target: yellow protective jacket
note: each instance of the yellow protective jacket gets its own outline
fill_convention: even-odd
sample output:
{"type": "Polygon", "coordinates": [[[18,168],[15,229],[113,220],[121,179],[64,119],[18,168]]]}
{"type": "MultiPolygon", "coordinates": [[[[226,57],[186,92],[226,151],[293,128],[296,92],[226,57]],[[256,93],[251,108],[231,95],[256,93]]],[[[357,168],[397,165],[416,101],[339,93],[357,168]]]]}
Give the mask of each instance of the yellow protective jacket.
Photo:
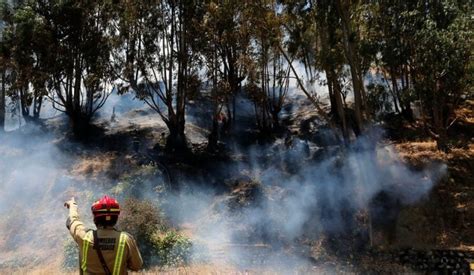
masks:
{"type": "MultiPolygon", "coordinates": [[[[127,269],[138,271],[143,266],[143,261],[135,241],[132,236],[125,232],[118,231],[113,228],[97,228],[97,235],[103,256],[108,268],[113,275],[124,274],[128,274],[127,269]]],[[[69,209],[69,217],[66,224],[72,236],[79,247],[79,254],[81,274],[106,274],[99,259],[97,252],[94,248],[94,244],[93,231],[86,229],[82,221],[80,220],[77,208],[77,204],[71,203],[69,209]]]]}

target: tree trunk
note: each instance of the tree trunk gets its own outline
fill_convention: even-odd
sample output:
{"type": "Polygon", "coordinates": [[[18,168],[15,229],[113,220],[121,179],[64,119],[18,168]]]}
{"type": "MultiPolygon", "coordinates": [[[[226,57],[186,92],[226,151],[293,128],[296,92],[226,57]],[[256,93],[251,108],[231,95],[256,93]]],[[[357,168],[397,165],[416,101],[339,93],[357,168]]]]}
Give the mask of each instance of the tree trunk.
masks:
{"type": "Polygon", "coordinates": [[[403,103],[402,108],[402,114],[405,119],[409,121],[414,121],[414,117],[412,107],[411,109],[410,102],[407,100],[406,99],[403,103]]]}
{"type": "MultiPolygon", "coordinates": [[[[341,127],[342,132],[344,141],[347,142],[349,141],[349,135],[347,125],[346,114],[345,114],[341,91],[341,87],[336,74],[333,64],[327,64],[330,62],[325,62],[324,67],[328,83],[330,95],[331,111],[335,116],[338,123],[341,127]]],[[[330,38],[331,34],[328,28],[327,30],[326,28],[327,34],[324,29],[320,31],[319,34],[321,40],[322,50],[324,54],[328,54],[330,46],[330,38]]]]}
{"type": "Polygon", "coordinates": [[[212,128],[210,135],[209,133],[208,141],[207,150],[211,151],[215,151],[217,148],[219,137],[219,125],[218,121],[215,116],[213,117],[212,128]]]}
{"type": "MultiPolygon", "coordinates": [[[[400,113],[399,102],[401,102],[400,92],[395,74],[395,71],[391,66],[390,71],[390,76],[392,83],[392,87],[393,87],[392,91],[392,95],[394,103],[395,111],[396,113],[400,113]]],[[[403,76],[402,77],[403,79],[403,76]]]]}
{"type": "MultiPolygon", "coordinates": [[[[331,83],[333,90],[333,94],[335,106],[337,117],[341,126],[341,127],[343,134],[344,141],[347,142],[349,141],[349,134],[347,125],[347,121],[341,94],[341,88],[334,72],[331,68],[325,72],[328,74],[328,79],[331,83]]],[[[355,133],[357,132],[356,130],[355,133]]]]}
{"type": "MultiPolygon", "coordinates": [[[[402,101],[400,98],[400,102],[402,110],[402,114],[404,118],[410,121],[414,121],[414,117],[412,108],[411,107],[411,102],[408,97],[404,97],[402,101]]],[[[402,68],[402,79],[404,79],[404,83],[403,87],[402,92],[407,93],[409,92],[410,86],[410,74],[408,68],[404,68],[403,70],[402,68]]]]}
{"type": "Polygon", "coordinates": [[[447,131],[444,122],[444,118],[442,104],[434,104],[433,109],[433,120],[434,126],[436,133],[436,138],[437,146],[438,150],[445,152],[449,152],[448,143],[447,131]]]}
{"type": "Polygon", "coordinates": [[[25,120],[29,120],[30,116],[28,99],[27,98],[27,87],[20,87],[19,91],[20,93],[21,114],[25,120]]]}
{"type": "Polygon", "coordinates": [[[212,151],[216,151],[219,139],[219,120],[218,116],[221,117],[221,108],[219,107],[219,103],[217,91],[218,81],[218,67],[217,48],[215,47],[213,58],[212,79],[213,87],[211,91],[213,100],[213,105],[212,126],[211,131],[208,137],[208,141],[207,150],[212,151]]]}
{"type": "MultiPolygon", "coordinates": [[[[330,113],[333,115],[337,116],[337,110],[335,98],[333,85],[332,84],[330,80],[329,82],[329,77],[327,77],[327,82],[329,95],[330,103],[330,113]]],[[[326,75],[328,74],[326,71],[326,75]]]]}
{"type": "Polygon", "coordinates": [[[35,95],[34,102],[33,118],[36,120],[38,120],[40,116],[41,108],[42,106],[43,96],[39,96],[35,95]]]}
{"type": "Polygon", "coordinates": [[[231,128],[235,123],[236,119],[236,112],[237,108],[236,103],[236,96],[238,95],[234,94],[232,97],[232,121],[231,119],[232,123],[227,127],[231,128]]]}
{"type": "Polygon", "coordinates": [[[176,121],[168,124],[168,128],[170,132],[167,138],[166,146],[166,150],[169,152],[175,152],[182,153],[187,151],[187,143],[184,131],[184,123],[183,123],[176,121]]]}
{"type": "Polygon", "coordinates": [[[317,112],[322,116],[324,120],[326,120],[331,128],[334,132],[337,128],[335,124],[329,118],[325,112],[319,105],[319,104],[315,98],[305,89],[304,85],[297,72],[295,68],[292,64],[290,59],[287,54],[281,46],[279,44],[278,48],[288,63],[293,74],[296,79],[298,85],[301,90],[306,96],[310,101],[316,109],[317,112]]]}
{"type": "Polygon", "coordinates": [[[346,9],[341,5],[341,0],[336,0],[336,7],[340,17],[342,26],[344,42],[344,51],[351,71],[351,75],[353,87],[354,96],[355,114],[356,120],[359,128],[363,129],[365,121],[365,112],[367,108],[365,103],[366,99],[359,59],[356,52],[357,47],[356,44],[355,39],[353,36],[353,31],[350,25],[350,19],[346,9]]]}
{"type": "Polygon", "coordinates": [[[81,90],[82,74],[82,70],[79,59],[81,58],[77,57],[76,59],[75,70],[74,79],[75,79],[73,91],[74,98],[73,101],[73,111],[77,113],[81,113],[81,90]]]}
{"type": "Polygon", "coordinates": [[[5,70],[2,70],[2,79],[0,95],[0,133],[5,131],[5,117],[6,111],[5,107],[6,95],[6,75],[5,70]]]}
{"type": "Polygon", "coordinates": [[[275,110],[271,112],[272,121],[273,127],[271,128],[275,129],[279,129],[280,127],[279,114],[280,110],[275,110]]]}
{"type": "Polygon", "coordinates": [[[73,133],[75,137],[81,139],[85,139],[89,137],[90,123],[90,119],[86,117],[85,118],[82,114],[75,112],[73,114],[69,116],[71,124],[72,124],[73,133]]]}

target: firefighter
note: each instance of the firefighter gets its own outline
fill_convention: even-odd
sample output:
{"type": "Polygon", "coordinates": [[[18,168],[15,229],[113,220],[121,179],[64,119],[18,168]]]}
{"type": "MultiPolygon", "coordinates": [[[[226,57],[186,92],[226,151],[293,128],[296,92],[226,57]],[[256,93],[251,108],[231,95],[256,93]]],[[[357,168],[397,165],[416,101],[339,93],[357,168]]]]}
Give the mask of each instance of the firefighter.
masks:
{"type": "Polygon", "coordinates": [[[118,202],[113,198],[105,196],[93,204],[91,208],[97,230],[88,230],[79,217],[78,210],[74,197],[64,204],[69,210],[69,216],[66,223],[67,228],[79,247],[80,274],[104,274],[109,275],[127,274],[128,269],[135,271],[141,269],[143,262],[139,250],[133,237],[127,233],[119,231],[114,228],[120,213],[120,208],[118,202]]]}

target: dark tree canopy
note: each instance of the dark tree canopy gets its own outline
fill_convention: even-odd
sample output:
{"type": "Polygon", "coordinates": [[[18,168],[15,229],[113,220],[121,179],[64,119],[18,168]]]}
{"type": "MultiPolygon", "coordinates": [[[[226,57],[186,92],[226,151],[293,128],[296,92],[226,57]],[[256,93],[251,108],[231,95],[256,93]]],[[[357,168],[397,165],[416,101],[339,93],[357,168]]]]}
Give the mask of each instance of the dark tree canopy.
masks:
{"type": "Polygon", "coordinates": [[[231,136],[238,110],[235,98],[245,96],[254,103],[256,129],[267,133],[281,131],[280,115],[284,105],[289,101],[288,90],[292,79],[313,105],[316,114],[328,123],[341,140],[348,142],[363,133],[372,122],[391,112],[413,122],[413,104],[421,105],[422,120],[428,133],[437,140],[440,149],[446,149],[446,134],[456,117],[454,111],[466,99],[472,98],[473,64],[473,35],[472,6],[469,1],[328,1],[324,0],[207,1],[103,1],[28,0],[2,3],[2,34],[0,44],[1,95],[0,100],[0,125],[3,131],[6,98],[20,102],[22,117],[35,121],[40,119],[41,107],[46,100],[70,118],[72,128],[76,134],[87,133],[87,127],[115,87],[120,93],[133,93],[153,109],[169,129],[168,146],[170,150],[187,148],[185,130],[187,105],[190,100],[212,100],[209,148],[214,148],[224,132],[231,136]],[[320,92],[313,88],[318,81],[327,86],[329,109],[324,109],[320,92]],[[366,77],[375,71],[382,75],[383,83],[367,86],[366,77]],[[222,121],[224,129],[218,130],[222,121]]]}

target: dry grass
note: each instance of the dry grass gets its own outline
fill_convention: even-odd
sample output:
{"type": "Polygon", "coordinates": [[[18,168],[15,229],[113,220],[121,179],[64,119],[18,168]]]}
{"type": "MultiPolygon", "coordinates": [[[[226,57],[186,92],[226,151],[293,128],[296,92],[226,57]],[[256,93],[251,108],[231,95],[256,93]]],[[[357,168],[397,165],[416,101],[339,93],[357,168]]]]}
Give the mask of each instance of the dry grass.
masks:
{"type": "MultiPolygon", "coordinates": [[[[137,272],[128,272],[132,275],[144,274],[183,275],[218,275],[222,274],[237,275],[255,275],[260,274],[264,275],[279,274],[334,274],[334,271],[330,271],[320,268],[315,267],[310,269],[289,271],[290,270],[281,270],[269,268],[241,269],[231,266],[215,264],[197,264],[189,266],[174,268],[154,268],[137,272]]],[[[48,266],[43,266],[31,268],[9,269],[0,269],[0,274],[25,275],[40,275],[63,274],[78,274],[78,272],[66,272],[56,265],[50,265],[48,266]]],[[[348,274],[345,271],[344,274],[348,274]]]]}
{"type": "Polygon", "coordinates": [[[176,275],[199,274],[233,274],[237,275],[244,274],[252,274],[247,271],[240,271],[234,268],[229,266],[209,265],[192,265],[194,266],[182,267],[167,269],[156,268],[149,270],[147,270],[141,273],[131,273],[134,274],[159,274],[176,275]]]}
{"type": "Polygon", "coordinates": [[[92,156],[81,157],[72,168],[71,173],[74,177],[83,179],[87,177],[96,177],[109,171],[116,156],[114,153],[106,153],[102,154],[98,153],[92,156]]]}
{"type": "MultiPolygon", "coordinates": [[[[406,210],[404,214],[406,222],[416,228],[420,229],[420,233],[413,237],[418,240],[424,237],[431,238],[423,244],[430,247],[449,248],[470,250],[474,248],[474,170],[474,141],[468,139],[463,147],[454,147],[447,153],[437,150],[436,142],[432,140],[414,141],[403,141],[394,145],[400,155],[410,166],[423,167],[434,161],[445,162],[448,166],[448,173],[446,178],[436,185],[428,199],[406,210]],[[428,228],[418,228],[420,223],[424,223],[428,228]]],[[[474,111],[474,102],[470,101],[468,106],[458,110],[456,114],[460,118],[458,123],[468,124],[473,123],[474,111]]],[[[419,230],[411,230],[414,232],[419,230]]]]}
{"type": "Polygon", "coordinates": [[[438,150],[436,146],[436,142],[431,140],[426,141],[406,142],[395,144],[395,146],[401,157],[403,158],[412,164],[425,164],[431,161],[447,161],[461,159],[470,159],[474,158],[474,144],[472,143],[468,145],[468,148],[454,148],[448,153],[443,152],[438,150]]]}
{"type": "Polygon", "coordinates": [[[122,155],[115,152],[108,152],[104,153],[94,152],[94,154],[86,154],[78,159],[71,169],[70,173],[74,178],[79,180],[92,179],[116,179],[123,175],[125,172],[133,170],[137,165],[136,160],[130,155],[122,155]]]}
{"type": "Polygon", "coordinates": [[[67,272],[61,269],[61,260],[59,256],[58,259],[52,260],[48,263],[42,263],[38,266],[33,265],[25,267],[17,268],[3,268],[5,269],[0,268],[0,274],[23,275],[39,275],[62,274],[77,274],[74,272],[67,272]]]}
{"type": "Polygon", "coordinates": [[[464,106],[456,110],[455,113],[456,117],[461,120],[465,123],[472,124],[474,124],[474,100],[467,100],[464,105],[464,106]]]}

